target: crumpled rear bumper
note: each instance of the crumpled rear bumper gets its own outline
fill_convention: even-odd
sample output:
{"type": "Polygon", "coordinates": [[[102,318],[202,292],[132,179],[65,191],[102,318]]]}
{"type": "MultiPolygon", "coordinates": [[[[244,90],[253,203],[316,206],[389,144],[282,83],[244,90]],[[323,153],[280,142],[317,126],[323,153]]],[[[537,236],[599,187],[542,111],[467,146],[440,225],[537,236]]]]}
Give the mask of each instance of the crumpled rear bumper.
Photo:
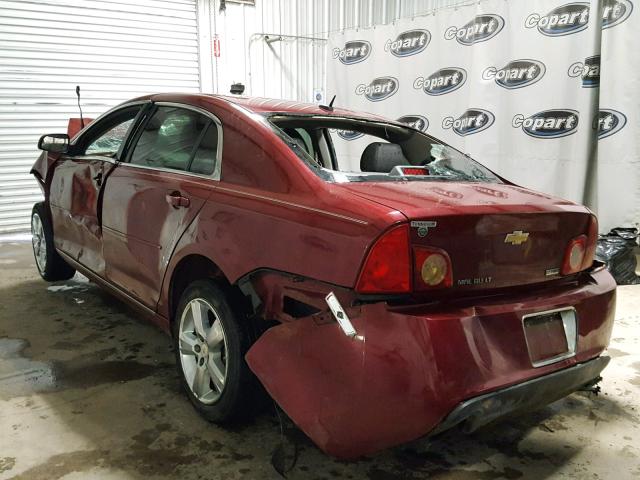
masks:
{"type": "Polygon", "coordinates": [[[379,303],[346,308],[357,333],[355,338],[348,338],[336,323],[321,315],[300,318],[271,328],[252,346],[246,357],[248,364],[274,399],[300,428],[325,452],[340,458],[352,458],[368,454],[436,432],[466,420],[477,426],[479,413],[492,420],[508,411],[542,406],[573,391],[598,376],[606,361],[588,362],[600,355],[609,343],[615,308],[615,283],[609,273],[603,270],[591,274],[587,282],[550,290],[538,290],[511,296],[397,307],[379,303]],[[531,364],[522,325],[523,315],[565,307],[574,307],[578,320],[578,341],[576,355],[552,364],[534,368],[531,364]],[[545,395],[532,395],[526,384],[535,379],[538,386],[544,385],[545,395]],[[551,377],[555,372],[568,371],[583,364],[601,367],[579,367],[576,375],[551,377]],[[495,392],[504,392],[493,397],[484,396],[495,392]],[[511,391],[507,387],[526,385],[511,391]],[[532,401],[523,401],[527,394],[532,401]]]}

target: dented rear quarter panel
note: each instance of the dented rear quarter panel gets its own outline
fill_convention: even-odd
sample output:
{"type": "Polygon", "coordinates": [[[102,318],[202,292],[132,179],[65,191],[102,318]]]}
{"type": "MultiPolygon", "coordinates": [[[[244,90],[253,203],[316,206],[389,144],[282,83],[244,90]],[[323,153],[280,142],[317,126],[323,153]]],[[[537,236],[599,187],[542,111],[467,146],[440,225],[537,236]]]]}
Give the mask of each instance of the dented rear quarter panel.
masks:
{"type": "MultiPolygon", "coordinates": [[[[382,216],[374,220],[371,215],[365,216],[350,204],[350,208],[335,208],[321,201],[311,202],[309,198],[286,196],[221,182],[214,187],[207,202],[183,235],[169,264],[168,278],[182,259],[189,255],[199,254],[211,259],[218,266],[230,283],[234,283],[244,276],[259,270],[270,270],[310,278],[338,286],[353,287],[364,255],[372,241],[389,225],[404,220],[404,216],[385,208],[382,216]]],[[[159,311],[168,318],[169,283],[165,281],[159,311]]],[[[342,203],[337,196],[332,201],[342,203]]]]}
{"type": "Polygon", "coordinates": [[[346,191],[320,179],[265,125],[262,117],[216,99],[208,99],[198,106],[211,109],[220,119],[224,128],[224,138],[221,181],[210,181],[211,195],[200,212],[182,236],[169,263],[158,306],[160,315],[170,318],[170,277],[180,261],[189,255],[202,255],[212,260],[232,284],[253,271],[266,269],[306,277],[344,287],[353,287],[366,250],[376,237],[390,225],[406,220],[405,216],[393,209],[370,200],[354,196],[346,191]]]}

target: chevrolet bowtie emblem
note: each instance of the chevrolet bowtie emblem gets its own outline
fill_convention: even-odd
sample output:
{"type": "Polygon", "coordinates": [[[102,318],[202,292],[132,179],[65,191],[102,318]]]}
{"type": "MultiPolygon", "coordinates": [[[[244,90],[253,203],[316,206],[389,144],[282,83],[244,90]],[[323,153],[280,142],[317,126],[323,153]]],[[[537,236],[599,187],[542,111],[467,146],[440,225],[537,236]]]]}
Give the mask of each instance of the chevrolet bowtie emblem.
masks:
{"type": "Polygon", "coordinates": [[[518,231],[513,231],[515,232],[509,233],[505,236],[504,243],[509,243],[513,245],[520,245],[524,243],[528,240],[529,234],[528,232],[518,231]]]}

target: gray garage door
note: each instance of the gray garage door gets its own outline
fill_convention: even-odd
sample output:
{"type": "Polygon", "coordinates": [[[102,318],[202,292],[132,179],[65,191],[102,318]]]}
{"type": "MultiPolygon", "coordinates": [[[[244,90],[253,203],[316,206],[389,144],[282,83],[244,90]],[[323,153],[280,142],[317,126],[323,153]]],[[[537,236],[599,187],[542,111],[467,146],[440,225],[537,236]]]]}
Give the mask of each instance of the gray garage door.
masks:
{"type": "Polygon", "coordinates": [[[0,0],[0,233],[26,231],[29,227],[29,217],[32,204],[42,198],[39,189],[28,172],[38,154],[36,147],[38,137],[44,133],[66,132],[67,118],[78,115],[74,86],[81,85],[85,117],[95,117],[113,105],[134,96],[161,91],[200,91],[196,0],[85,0],[78,2],[63,0],[0,0]]]}

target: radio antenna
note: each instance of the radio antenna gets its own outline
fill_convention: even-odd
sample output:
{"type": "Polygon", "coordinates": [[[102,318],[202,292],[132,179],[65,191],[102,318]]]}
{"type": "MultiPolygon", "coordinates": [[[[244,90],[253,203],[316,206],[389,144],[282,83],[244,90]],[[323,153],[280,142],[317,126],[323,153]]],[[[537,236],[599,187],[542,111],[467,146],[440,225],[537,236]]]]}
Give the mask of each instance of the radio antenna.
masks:
{"type": "Polygon", "coordinates": [[[336,95],[334,95],[332,99],[329,104],[330,105],[319,105],[319,108],[326,111],[333,111],[333,104],[336,98],[336,95]]]}
{"type": "Polygon", "coordinates": [[[84,128],[85,125],[84,124],[83,116],[80,99],[80,87],[78,84],[76,87],[77,102],[80,113],[81,128],[84,128]]]}

